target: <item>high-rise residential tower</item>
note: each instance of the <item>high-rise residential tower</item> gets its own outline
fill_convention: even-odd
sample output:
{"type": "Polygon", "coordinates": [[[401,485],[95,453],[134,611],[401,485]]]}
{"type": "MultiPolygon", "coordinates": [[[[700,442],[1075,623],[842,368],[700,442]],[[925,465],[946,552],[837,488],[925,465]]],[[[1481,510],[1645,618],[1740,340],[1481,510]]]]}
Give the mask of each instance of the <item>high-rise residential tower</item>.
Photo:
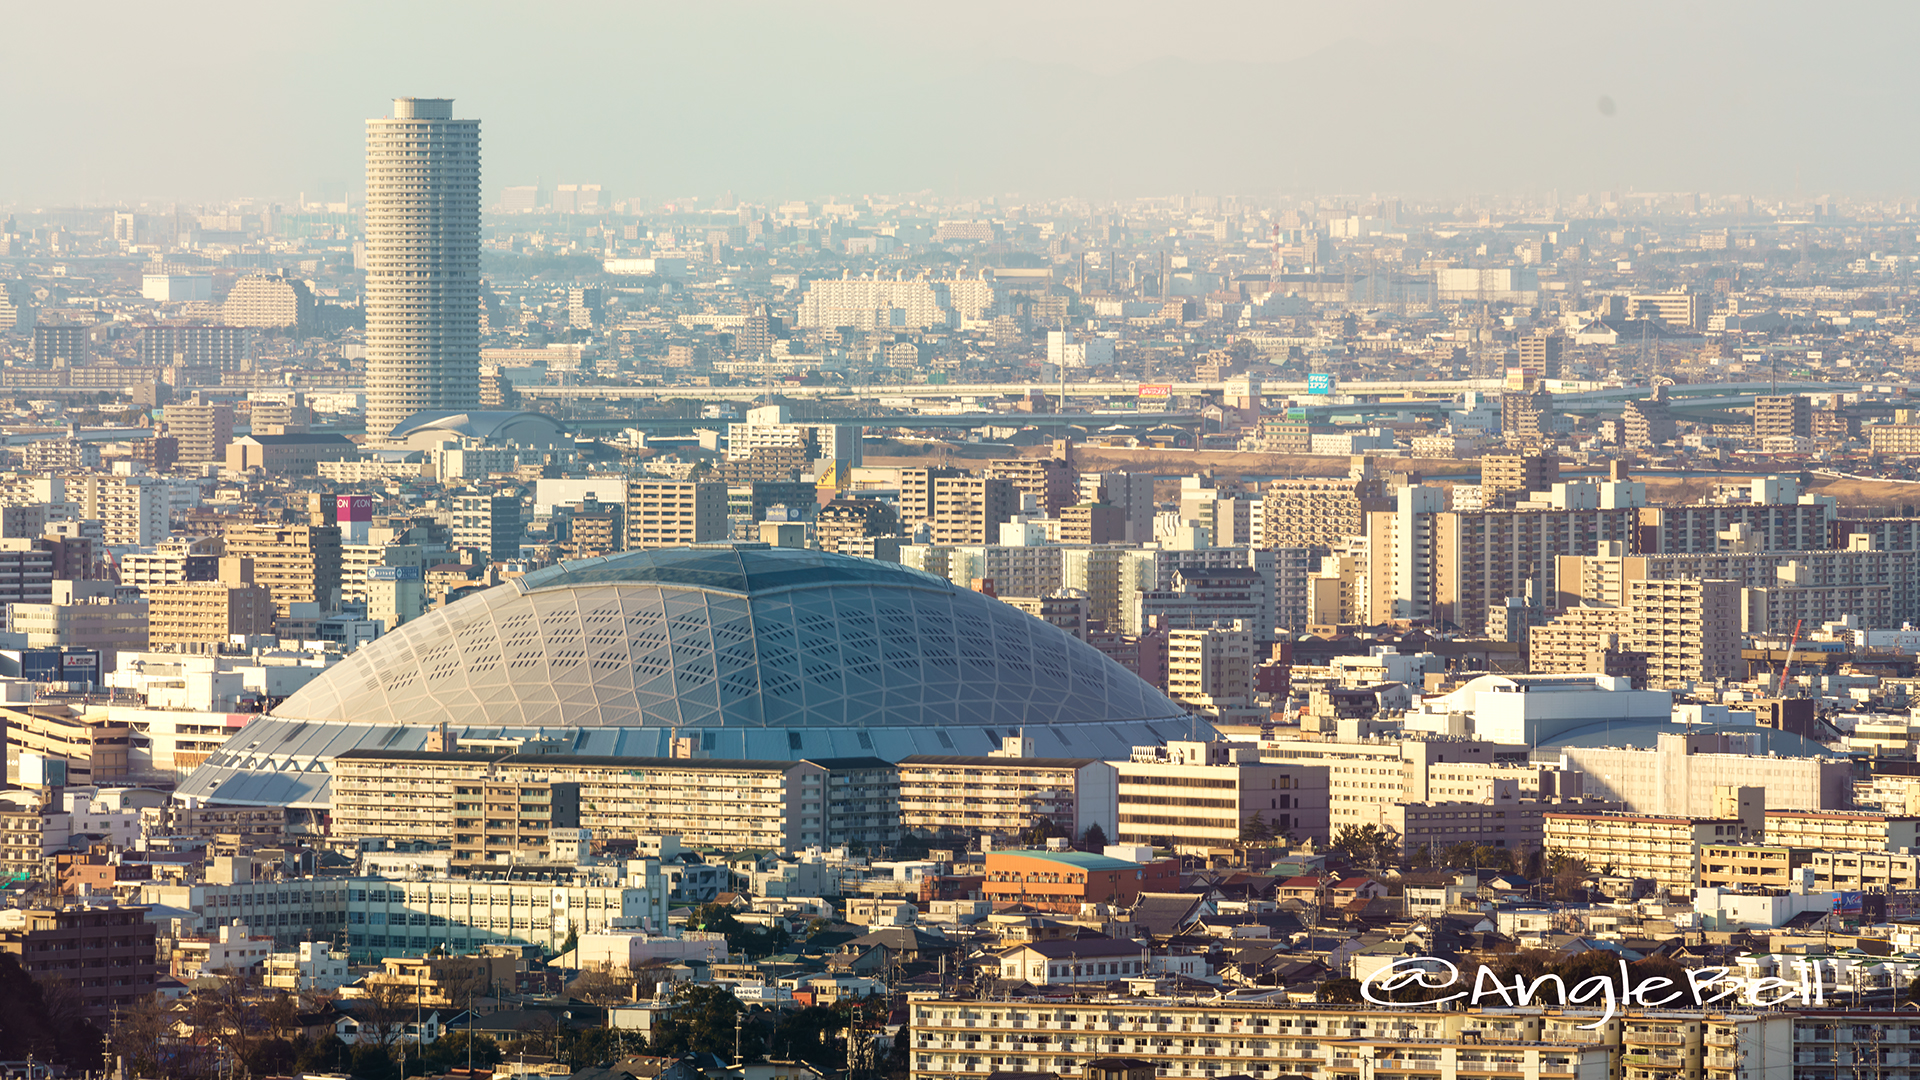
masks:
{"type": "Polygon", "coordinates": [[[367,197],[365,231],[367,381],[367,431],[376,440],[419,411],[477,409],[480,283],[479,121],[452,119],[452,99],[397,98],[390,118],[367,120],[367,197]]]}

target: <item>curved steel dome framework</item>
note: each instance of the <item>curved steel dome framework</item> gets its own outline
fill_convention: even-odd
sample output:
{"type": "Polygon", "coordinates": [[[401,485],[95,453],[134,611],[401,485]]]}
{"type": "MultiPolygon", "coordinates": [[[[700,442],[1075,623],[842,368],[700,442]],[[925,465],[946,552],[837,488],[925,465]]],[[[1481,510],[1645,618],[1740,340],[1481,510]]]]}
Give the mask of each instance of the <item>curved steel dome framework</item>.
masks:
{"type": "Polygon", "coordinates": [[[420,749],[431,727],[444,722],[467,738],[524,736],[560,739],[571,753],[669,756],[674,735],[697,738],[700,751],[715,758],[773,758],[984,754],[1022,731],[1042,756],[1125,756],[1130,746],[1213,731],[1089,644],[992,598],[895,564],[801,550],[739,545],[633,552],[549,568],[430,614],[364,647],[239,733],[185,783],[180,791],[229,802],[314,801],[324,789],[325,759],[352,748],[420,749]]]}

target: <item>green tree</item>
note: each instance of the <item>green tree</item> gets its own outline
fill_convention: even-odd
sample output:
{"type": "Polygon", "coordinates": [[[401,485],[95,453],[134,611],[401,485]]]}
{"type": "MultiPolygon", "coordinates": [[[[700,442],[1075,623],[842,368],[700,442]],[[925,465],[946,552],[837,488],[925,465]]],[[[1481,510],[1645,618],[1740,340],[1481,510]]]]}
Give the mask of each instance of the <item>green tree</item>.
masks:
{"type": "MultiPolygon", "coordinates": [[[[651,1052],[658,1055],[673,1056],[691,1053],[711,1053],[727,1061],[732,1059],[737,1020],[744,1019],[745,1006],[723,986],[693,984],[682,986],[675,991],[674,1000],[677,1006],[671,1016],[659,1022],[650,1043],[651,1052]]],[[[758,1061],[763,1053],[763,1042],[757,1026],[741,1023],[741,1053],[747,1061],[758,1061]]]]}
{"type": "Polygon", "coordinates": [[[1351,860],[1365,865],[1384,866],[1397,865],[1400,855],[1401,837],[1391,828],[1376,824],[1358,825],[1342,825],[1332,840],[1331,848],[1344,854],[1351,860]]]}
{"type": "Polygon", "coordinates": [[[815,1005],[793,1010],[775,1024],[771,1038],[771,1051],[775,1057],[787,1060],[799,1059],[826,1072],[844,1064],[844,1055],[834,1045],[834,1036],[846,1028],[846,1013],[833,1008],[815,1005]]]}
{"type": "Polygon", "coordinates": [[[1316,991],[1316,1000],[1324,1003],[1343,1004],[1361,1004],[1363,1000],[1361,993],[1359,980],[1351,978],[1329,979],[1320,985],[1316,991]]]}
{"type": "Polygon", "coordinates": [[[1273,839],[1274,831],[1272,825],[1257,811],[1243,822],[1241,834],[1242,841],[1250,843],[1263,843],[1273,839]]]}
{"type": "Polygon", "coordinates": [[[1089,825],[1083,834],[1081,846],[1084,851],[1097,852],[1103,850],[1111,842],[1098,822],[1089,825]]]}

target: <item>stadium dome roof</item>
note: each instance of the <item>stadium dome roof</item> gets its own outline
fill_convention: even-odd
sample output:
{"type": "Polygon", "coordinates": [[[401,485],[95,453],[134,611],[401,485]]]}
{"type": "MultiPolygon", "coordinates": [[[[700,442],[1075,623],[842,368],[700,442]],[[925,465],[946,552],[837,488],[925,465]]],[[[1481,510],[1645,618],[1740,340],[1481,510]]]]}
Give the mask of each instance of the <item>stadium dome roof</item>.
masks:
{"type": "Polygon", "coordinates": [[[427,449],[448,436],[472,438],[503,445],[511,443],[533,446],[546,446],[571,439],[561,424],[545,414],[519,410],[430,410],[415,414],[398,424],[387,438],[390,443],[407,445],[415,449],[427,449]]]}
{"type": "Polygon", "coordinates": [[[1175,737],[1212,737],[1212,729],[1100,652],[1064,631],[994,599],[898,564],[761,545],[726,545],[631,552],[550,567],[426,615],[356,651],[238,734],[182,785],[181,793],[234,802],[268,802],[289,783],[322,794],[325,759],[353,748],[421,749],[431,728],[443,722],[469,739],[522,736],[561,739],[570,753],[669,757],[673,736],[696,737],[707,757],[753,759],[984,754],[1022,732],[1042,757],[1109,757],[1175,737]]]}

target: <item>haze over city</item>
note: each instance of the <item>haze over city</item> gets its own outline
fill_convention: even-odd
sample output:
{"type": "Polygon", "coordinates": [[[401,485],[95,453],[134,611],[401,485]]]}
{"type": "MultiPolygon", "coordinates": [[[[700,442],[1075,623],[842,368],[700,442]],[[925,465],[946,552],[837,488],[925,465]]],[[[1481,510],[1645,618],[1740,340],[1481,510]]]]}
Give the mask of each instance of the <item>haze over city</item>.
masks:
{"type": "Polygon", "coordinates": [[[1920,162],[1899,110],[1920,92],[1920,77],[1903,54],[1920,14],[1899,3],[1850,7],[1846,18],[1815,18],[1803,4],[1625,3],[1598,8],[1513,3],[1205,4],[1177,14],[1158,4],[981,2],[956,6],[864,4],[582,5],[542,15],[519,4],[342,4],[311,10],[219,3],[195,5],[192,19],[152,5],[108,4],[75,41],[68,8],[14,4],[0,52],[0,92],[20,105],[0,181],[0,204],[292,196],[325,184],[357,185],[353,116],[375,113],[396,88],[454,97],[488,120],[488,189],[571,173],[661,199],[735,191],[748,199],[907,192],[1107,198],[1159,193],[1362,192],[1462,196],[1604,189],[1735,191],[1765,196],[1902,194],[1920,162]]]}

